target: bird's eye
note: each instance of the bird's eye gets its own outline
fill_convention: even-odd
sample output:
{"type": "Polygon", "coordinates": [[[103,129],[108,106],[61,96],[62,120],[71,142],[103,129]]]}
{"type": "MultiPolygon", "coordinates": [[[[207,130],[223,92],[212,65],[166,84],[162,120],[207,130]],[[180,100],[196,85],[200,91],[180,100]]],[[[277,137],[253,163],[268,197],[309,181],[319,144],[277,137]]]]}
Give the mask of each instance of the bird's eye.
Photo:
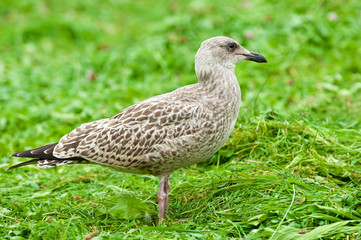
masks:
{"type": "Polygon", "coordinates": [[[235,44],[233,43],[229,43],[228,46],[229,48],[233,49],[235,46],[235,44]]]}

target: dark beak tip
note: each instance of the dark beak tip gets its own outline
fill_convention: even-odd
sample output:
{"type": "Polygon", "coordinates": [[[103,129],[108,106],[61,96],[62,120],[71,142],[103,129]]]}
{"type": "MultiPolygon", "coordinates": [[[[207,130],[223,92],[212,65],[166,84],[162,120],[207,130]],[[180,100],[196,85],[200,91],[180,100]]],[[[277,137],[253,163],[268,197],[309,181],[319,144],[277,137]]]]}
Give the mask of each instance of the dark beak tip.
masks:
{"type": "Polygon", "coordinates": [[[254,52],[250,52],[251,54],[247,57],[249,57],[248,60],[254,61],[258,63],[267,63],[267,62],[266,58],[262,55],[258,53],[254,52]]]}

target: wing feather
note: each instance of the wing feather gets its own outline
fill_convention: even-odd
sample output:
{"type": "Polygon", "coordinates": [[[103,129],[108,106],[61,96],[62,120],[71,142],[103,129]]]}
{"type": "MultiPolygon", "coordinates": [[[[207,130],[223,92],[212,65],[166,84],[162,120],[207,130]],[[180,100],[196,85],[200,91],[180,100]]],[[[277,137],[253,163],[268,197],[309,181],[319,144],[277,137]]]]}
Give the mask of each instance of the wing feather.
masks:
{"type": "Polygon", "coordinates": [[[182,145],[183,139],[199,130],[201,125],[199,118],[195,117],[201,113],[198,105],[172,102],[160,99],[156,101],[147,101],[141,102],[126,109],[112,118],[99,120],[94,122],[87,123],[82,125],[63,137],[55,148],[54,155],[60,158],[81,157],[93,162],[114,166],[126,168],[135,168],[162,160],[167,156],[161,154],[162,151],[171,154],[182,145]],[[169,139],[179,138],[177,144],[173,144],[169,139]]]}

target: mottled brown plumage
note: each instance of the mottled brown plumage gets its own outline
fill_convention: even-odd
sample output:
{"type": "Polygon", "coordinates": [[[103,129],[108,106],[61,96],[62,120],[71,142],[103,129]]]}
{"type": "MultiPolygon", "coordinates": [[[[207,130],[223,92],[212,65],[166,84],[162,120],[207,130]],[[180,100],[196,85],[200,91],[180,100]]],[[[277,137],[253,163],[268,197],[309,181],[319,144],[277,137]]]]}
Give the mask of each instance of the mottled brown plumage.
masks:
{"type": "Polygon", "coordinates": [[[238,82],[234,73],[235,64],[243,60],[250,60],[258,62],[267,62],[263,56],[246,50],[235,41],[226,37],[216,37],[204,41],[196,54],[195,65],[198,83],[180,88],[172,92],[153,97],[129,107],[113,117],[84,124],[74,130],[60,139],[58,143],[51,144],[35,149],[20,152],[12,155],[19,157],[30,157],[35,159],[9,168],[9,169],[37,162],[39,167],[50,167],[64,164],[83,163],[96,163],[116,168],[120,171],[144,174],[150,174],[160,177],[160,185],[158,193],[159,209],[159,220],[163,218],[168,209],[169,176],[176,169],[205,160],[214,154],[225,142],[231,133],[236,121],[241,101],[241,94],[238,82]]]}

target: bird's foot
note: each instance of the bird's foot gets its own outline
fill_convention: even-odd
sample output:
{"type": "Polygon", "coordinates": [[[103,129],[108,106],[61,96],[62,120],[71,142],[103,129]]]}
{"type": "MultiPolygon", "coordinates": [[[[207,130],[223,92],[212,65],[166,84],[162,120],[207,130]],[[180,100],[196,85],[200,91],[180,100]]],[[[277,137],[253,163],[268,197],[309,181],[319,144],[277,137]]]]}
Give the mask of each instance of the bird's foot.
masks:
{"type": "Polygon", "coordinates": [[[169,218],[168,214],[165,213],[163,217],[161,218],[159,218],[158,223],[159,226],[163,221],[167,221],[170,220],[170,216],[169,218]]]}

